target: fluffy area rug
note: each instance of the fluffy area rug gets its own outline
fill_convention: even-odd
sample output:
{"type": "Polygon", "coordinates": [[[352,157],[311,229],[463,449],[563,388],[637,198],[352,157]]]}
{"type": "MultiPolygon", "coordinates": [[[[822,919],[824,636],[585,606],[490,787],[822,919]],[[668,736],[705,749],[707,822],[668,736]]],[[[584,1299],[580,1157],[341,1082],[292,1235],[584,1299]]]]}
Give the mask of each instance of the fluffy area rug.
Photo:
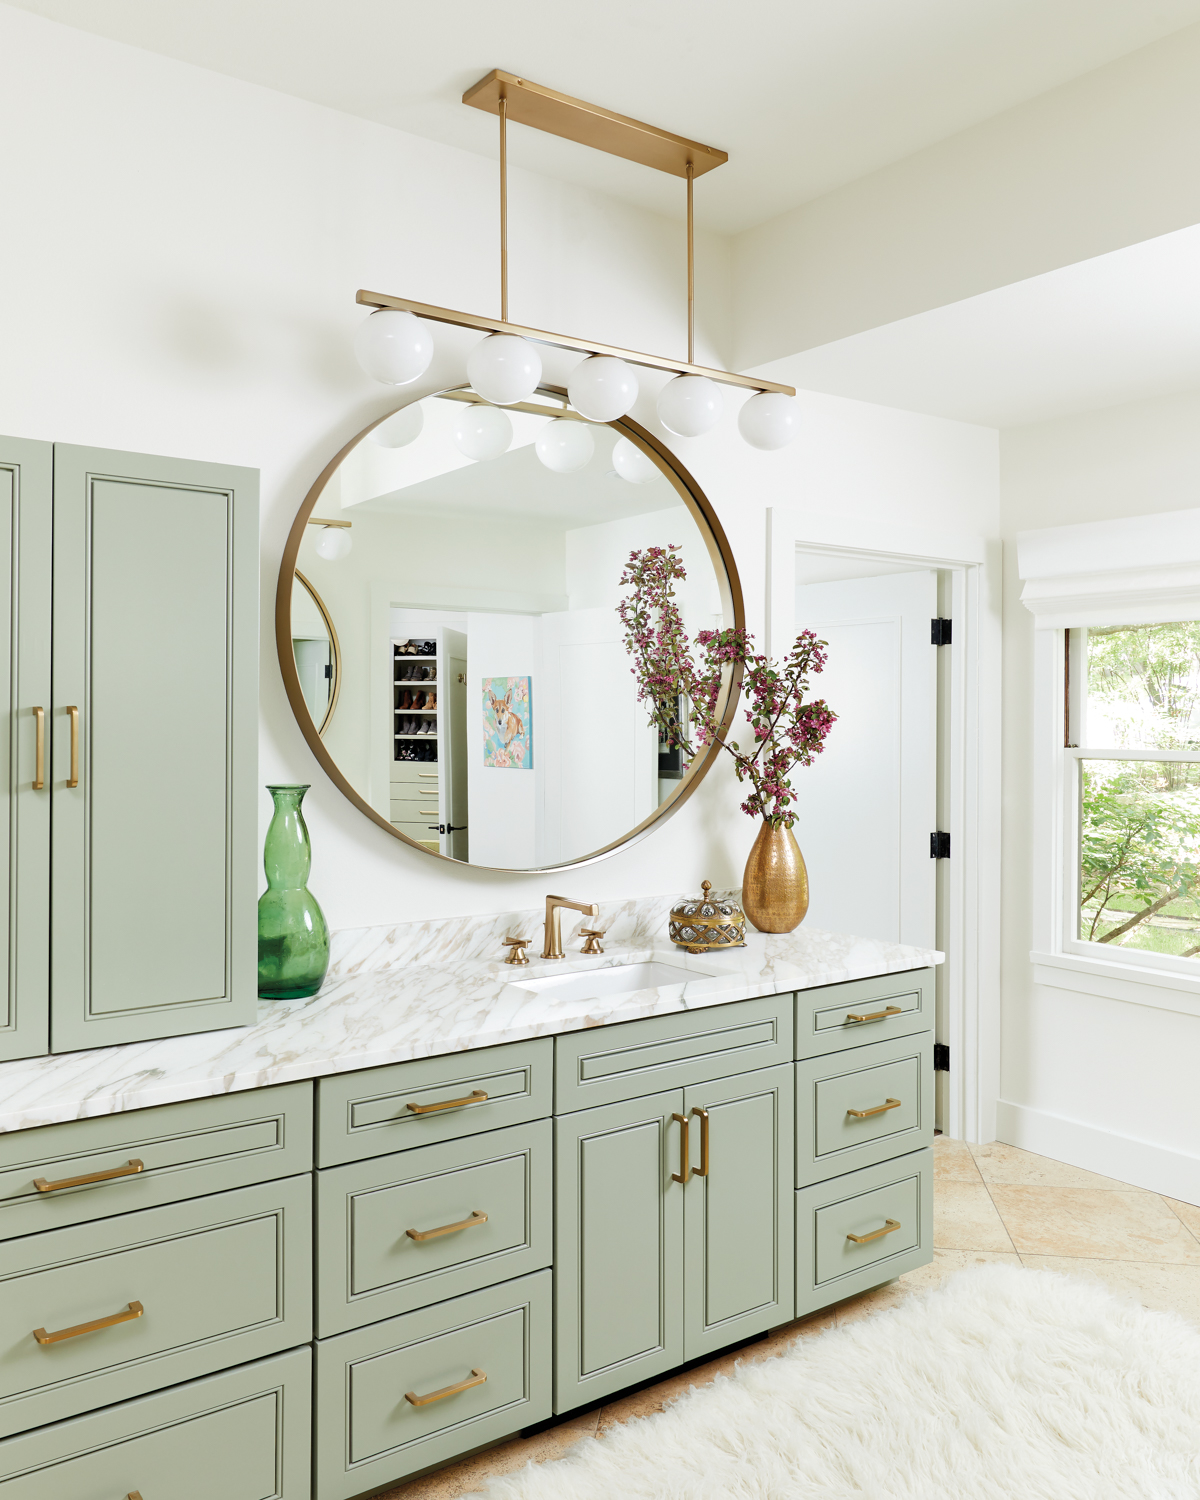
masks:
{"type": "Polygon", "coordinates": [[[682,1397],[665,1411],[613,1429],[598,1441],[584,1440],[564,1457],[491,1482],[488,1500],[848,1500],[1197,1500],[1200,1495],[1200,1333],[1176,1315],[1148,1311],[1092,1282],[995,1263],[960,1272],[942,1286],[839,1330],[800,1340],[786,1355],[746,1366],[682,1397]]]}

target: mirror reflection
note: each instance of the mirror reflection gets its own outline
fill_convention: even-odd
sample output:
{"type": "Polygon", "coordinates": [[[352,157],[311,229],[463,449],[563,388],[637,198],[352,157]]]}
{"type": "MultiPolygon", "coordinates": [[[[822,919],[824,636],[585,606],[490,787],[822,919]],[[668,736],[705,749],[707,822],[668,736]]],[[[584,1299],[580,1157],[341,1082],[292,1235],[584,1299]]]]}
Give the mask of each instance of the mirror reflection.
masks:
{"type": "Polygon", "coordinates": [[[291,606],[292,649],[302,692],[310,717],[323,736],[336,708],[340,685],[340,655],[336,630],[324,602],[308,578],[297,569],[296,578],[298,587],[293,588],[291,606]]]}
{"type": "Polygon", "coordinates": [[[688,632],[731,624],[721,600],[731,597],[719,549],[700,511],[683,499],[660,461],[613,427],[582,422],[546,392],[516,407],[491,407],[464,390],[424,398],[398,411],[353,446],[318,495],[300,546],[293,600],[294,656],[313,723],[328,709],[320,675],[331,660],[305,599],[320,597],[325,620],[336,619],[342,660],[338,713],[324,729],[324,746],[353,790],[397,831],[432,851],[483,866],[529,870],[573,862],[624,839],[704,770],[688,771],[660,742],[638,698],[618,619],[619,579],[631,550],[651,546],[679,545],[688,575],[678,597],[688,632]]]}

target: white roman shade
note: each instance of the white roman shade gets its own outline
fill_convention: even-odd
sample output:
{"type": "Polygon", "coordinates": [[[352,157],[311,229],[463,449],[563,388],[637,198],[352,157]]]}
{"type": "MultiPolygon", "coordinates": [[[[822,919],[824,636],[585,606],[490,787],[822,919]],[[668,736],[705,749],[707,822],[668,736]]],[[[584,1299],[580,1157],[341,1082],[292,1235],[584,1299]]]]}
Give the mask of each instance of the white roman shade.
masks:
{"type": "Polygon", "coordinates": [[[1017,536],[1018,573],[1023,582],[1022,603],[1033,613],[1037,629],[1124,624],[1158,623],[1182,619],[1200,619],[1200,508],[1021,532],[1017,536]]]}

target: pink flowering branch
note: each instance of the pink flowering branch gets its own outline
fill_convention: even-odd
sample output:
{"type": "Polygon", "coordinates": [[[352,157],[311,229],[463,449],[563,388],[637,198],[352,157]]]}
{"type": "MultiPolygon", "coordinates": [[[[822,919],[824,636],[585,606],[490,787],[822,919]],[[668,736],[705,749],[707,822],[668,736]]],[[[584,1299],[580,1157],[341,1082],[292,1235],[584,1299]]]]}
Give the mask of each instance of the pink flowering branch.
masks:
{"type": "Polygon", "coordinates": [[[796,765],[808,766],[820,751],[837,717],[822,699],[806,700],[810,674],[820,673],[826,662],[826,644],[808,630],[801,632],[787,656],[779,664],[753,651],[753,638],[743,629],[697,632],[694,644],[688,639],[676,601],[674,584],[687,578],[677,546],[646,548],[632,552],[619,582],[633,591],[617,605],[640,698],[667,745],[680,748],[689,762],[703,749],[713,744],[731,754],[739,783],[749,782],[751,790],[741,810],[776,825],[792,827],[796,820],[794,792],[786,779],[796,765]],[[717,712],[723,686],[739,668],[746,691],[753,744],[747,751],[726,737],[717,712]],[[680,722],[677,707],[680,696],[688,699],[694,735],[680,722]]]}

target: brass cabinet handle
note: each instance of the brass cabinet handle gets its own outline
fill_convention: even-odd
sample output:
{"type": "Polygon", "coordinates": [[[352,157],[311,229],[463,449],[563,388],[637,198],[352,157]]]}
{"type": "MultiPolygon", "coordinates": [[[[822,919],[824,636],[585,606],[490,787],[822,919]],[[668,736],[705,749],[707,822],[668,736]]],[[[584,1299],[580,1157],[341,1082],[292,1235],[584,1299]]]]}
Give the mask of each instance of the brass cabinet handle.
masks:
{"type": "Polygon", "coordinates": [[[76,788],[79,783],[79,710],[77,706],[71,704],[66,710],[70,720],[70,775],[65,785],[69,788],[76,788]]]}
{"type": "Polygon", "coordinates": [[[456,1394],[484,1383],[488,1378],[485,1372],[477,1368],[472,1368],[471,1377],[451,1386],[446,1387],[423,1396],[418,1396],[413,1392],[405,1393],[405,1400],[417,1407],[426,1405],[456,1394]]]}
{"type": "Polygon", "coordinates": [[[865,1244],[882,1237],[899,1229],[901,1225],[899,1221],[885,1219],[885,1227],[866,1235],[847,1234],[846,1239],[857,1244],[865,1244]]]}
{"type": "Polygon", "coordinates": [[[407,1103],[407,1108],[412,1112],[419,1115],[451,1108],[463,1107],[472,1103],[485,1101],[489,1098],[486,1091],[476,1089],[467,1097],[425,1105],[418,1104],[411,1101],[407,1103]]]}
{"type": "Polygon", "coordinates": [[[902,1100],[888,1098],[884,1104],[867,1110],[847,1109],[847,1115],[860,1119],[868,1118],[901,1106],[902,1100]]]}
{"type": "Polygon", "coordinates": [[[139,1491],[134,1491],[127,1494],[126,1500],[143,1500],[139,1491]]]}
{"type": "Polygon", "coordinates": [[[694,1169],[694,1174],[705,1178],[709,1175],[709,1113],[705,1108],[693,1107],[691,1114],[700,1118],[701,1126],[701,1165],[694,1169]]]}
{"type": "Polygon", "coordinates": [[[417,809],[419,815],[438,815],[438,809],[417,809]]]}
{"type": "Polygon", "coordinates": [[[139,1173],[144,1170],[144,1162],[139,1159],[130,1159],[125,1166],[94,1173],[58,1180],[52,1182],[40,1177],[33,1179],[33,1184],[39,1193],[48,1193],[63,1189],[96,1183],[139,1173]]]}
{"type": "Polygon", "coordinates": [[[410,1228],[405,1231],[406,1235],[413,1240],[421,1242],[439,1237],[471,1227],[484,1224],[488,1221],[488,1213],[481,1211],[473,1211],[467,1219],[435,1228],[427,1231],[420,1231],[410,1228]]]}
{"type": "Polygon", "coordinates": [[[689,1122],[688,1117],[678,1113],[672,1113],[672,1120],[679,1122],[680,1126],[680,1171],[672,1174],[672,1181],[686,1185],[690,1179],[692,1173],[689,1156],[689,1122]]]}
{"type": "Polygon", "coordinates": [[[44,708],[39,706],[32,709],[35,720],[36,732],[35,758],[36,762],[36,770],[32,785],[32,790],[42,790],[45,786],[45,713],[44,708]]]}
{"type": "Polygon", "coordinates": [[[440,773],[417,773],[418,779],[438,779],[440,773]]]}
{"type": "Polygon", "coordinates": [[[50,1333],[44,1327],[33,1330],[33,1336],[39,1345],[48,1345],[139,1318],[143,1315],[144,1309],[140,1302],[134,1301],[127,1304],[127,1310],[110,1316],[50,1333]]]}
{"type": "Polygon", "coordinates": [[[896,1006],[888,1006],[883,1010],[875,1013],[861,1014],[848,1013],[846,1019],[850,1022],[860,1023],[881,1020],[902,1013],[902,1007],[896,1006]]]}

